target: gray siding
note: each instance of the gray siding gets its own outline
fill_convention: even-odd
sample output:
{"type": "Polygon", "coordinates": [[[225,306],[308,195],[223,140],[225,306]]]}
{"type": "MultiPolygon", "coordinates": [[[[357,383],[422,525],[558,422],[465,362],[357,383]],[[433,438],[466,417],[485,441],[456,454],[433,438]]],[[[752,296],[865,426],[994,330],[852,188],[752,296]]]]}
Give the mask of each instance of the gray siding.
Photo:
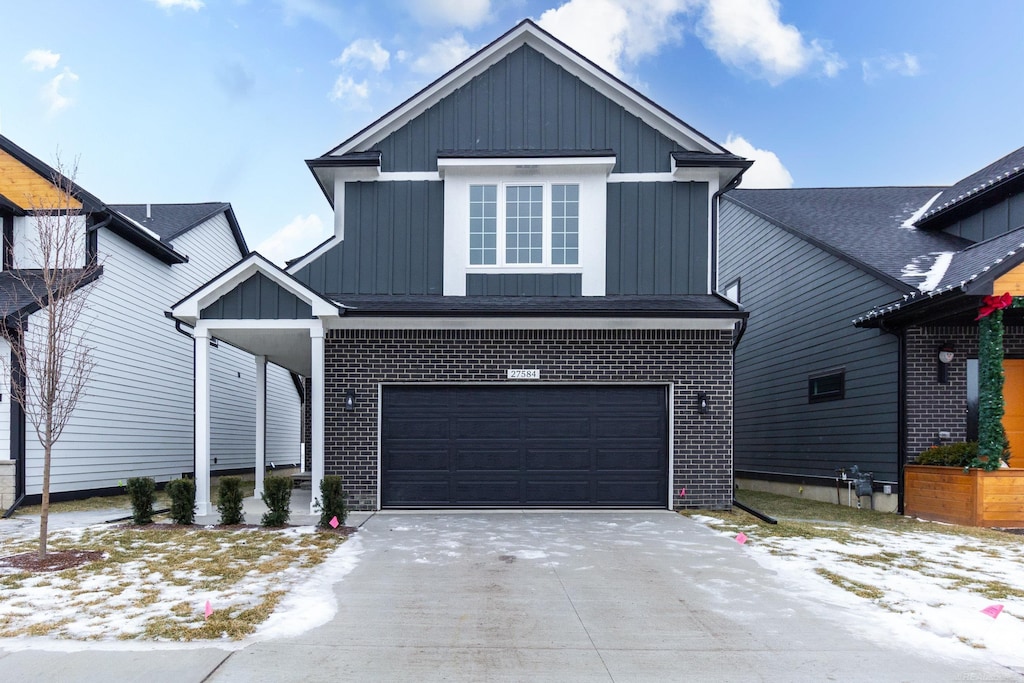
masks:
{"type": "Polygon", "coordinates": [[[851,321],[856,315],[899,297],[899,292],[849,263],[725,201],[721,208],[719,281],[723,286],[740,278],[742,305],[750,311],[749,327],[737,350],[735,372],[735,464],[737,470],[831,478],[835,468],[857,465],[875,473],[876,480],[897,480],[898,440],[898,343],[894,336],[853,327],[851,321]],[[808,376],[837,368],[845,368],[845,399],[811,404],[808,400],[808,376]]]}
{"type": "Polygon", "coordinates": [[[709,220],[707,183],[610,183],[608,187],[607,236],[607,295],[628,295],[705,294],[708,289],[709,220]]]}
{"type": "Polygon", "coordinates": [[[1024,192],[1010,197],[988,208],[959,220],[943,229],[945,232],[977,242],[998,236],[1024,226],[1024,192]]]}
{"type": "Polygon", "coordinates": [[[382,171],[435,171],[437,150],[573,150],[612,149],[618,156],[615,172],[665,172],[670,170],[669,153],[681,147],[528,46],[523,46],[389,136],[366,147],[382,151],[382,171]]]}
{"type": "Polygon", "coordinates": [[[537,296],[581,296],[582,276],[578,274],[468,274],[466,294],[471,295],[537,296]]]}
{"type": "Polygon", "coordinates": [[[200,312],[201,319],[307,319],[312,318],[311,306],[284,289],[261,273],[256,273],[200,312]]]}
{"type": "Polygon", "coordinates": [[[441,294],[443,289],[443,184],[439,182],[361,182],[345,183],[345,240],[296,273],[296,278],[316,291],[328,294],[441,294]]]}

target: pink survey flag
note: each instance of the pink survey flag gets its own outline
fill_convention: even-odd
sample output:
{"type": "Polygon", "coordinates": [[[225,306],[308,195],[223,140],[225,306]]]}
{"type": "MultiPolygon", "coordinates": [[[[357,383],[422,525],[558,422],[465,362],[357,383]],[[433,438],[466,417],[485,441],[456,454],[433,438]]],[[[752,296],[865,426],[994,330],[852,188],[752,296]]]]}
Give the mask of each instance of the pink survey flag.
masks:
{"type": "Polygon", "coordinates": [[[207,600],[205,606],[205,618],[208,619],[212,615],[213,611],[211,604],[209,600],[207,600]]]}
{"type": "Polygon", "coordinates": [[[747,541],[747,536],[742,532],[740,532],[735,538],[736,542],[742,545],[743,544],[747,541]]]}
{"type": "Polygon", "coordinates": [[[997,618],[1003,609],[1003,605],[999,604],[993,604],[981,610],[982,613],[993,618],[993,619],[997,618]]]}
{"type": "Polygon", "coordinates": [[[686,489],[685,488],[681,488],[679,493],[680,497],[684,497],[686,493],[686,489]]]}
{"type": "Polygon", "coordinates": [[[336,529],[339,525],[339,522],[337,516],[333,516],[329,523],[331,527],[336,529]]]}

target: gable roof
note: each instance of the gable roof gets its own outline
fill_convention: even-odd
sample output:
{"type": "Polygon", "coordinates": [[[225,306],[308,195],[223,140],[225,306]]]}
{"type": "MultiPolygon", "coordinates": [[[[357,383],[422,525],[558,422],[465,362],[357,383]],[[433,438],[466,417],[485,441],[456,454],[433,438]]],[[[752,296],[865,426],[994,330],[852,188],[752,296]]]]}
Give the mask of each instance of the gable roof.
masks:
{"type": "MultiPolygon", "coordinates": [[[[71,179],[58,173],[55,169],[22,148],[5,136],[0,135],[0,149],[40,176],[47,182],[52,184],[55,178],[59,176],[71,188],[74,198],[81,202],[83,210],[88,212],[101,211],[104,207],[103,202],[82,188],[71,179]]],[[[28,210],[33,207],[21,206],[22,210],[28,210]]],[[[9,197],[7,201],[13,201],[9,197]]]]}
{"type": "Polygon", "coordinates": [[[220,213],[225,214],[240,252],[243,256],[249,251],[231,204],[223,202],[209,202],[205,203],[171,204],[111,204],[110,208],[122,214],[146,229],[156,234],[162,242],[171,242],[220,213]]]}
{"type": "Polygon", "coordinates": [[[934,279],[933,267],[943,265],[949,254],[959,251],[971,244],[968,240],[940,232],[930,232],[913,228],[913,218],[944,188],[938,187],[869,187],[865,188],[836,188],[733,190],[725,194],[724,198],[795,234],[809,240],[837,256],[905,291],[912,291],[934,279]]]}
{"type": "Polygon", "coordinates": [[[965,212],[979,210],[975,206],[979,203],[983,205],[1001,199],[1006,193],[1024,190],[1024,146],[961,180],[944,191],[918,221],[917,225],[923,228],[937,227],[948,219],[953,219],[965,212]]]}
{"type": "Polygon", "coordinates": [[[599,66],[540,27],[530,19],[525,19],[511,29],[481,49],[402,103],[325,154],[319,159],[341,156],[354,152],[363,152],[365,146],[390,134],[524,44],[533,48],[613,101],[628,108],[643,121],[690,151],[728,154],[728,151],[641,93],[599,66]]]}

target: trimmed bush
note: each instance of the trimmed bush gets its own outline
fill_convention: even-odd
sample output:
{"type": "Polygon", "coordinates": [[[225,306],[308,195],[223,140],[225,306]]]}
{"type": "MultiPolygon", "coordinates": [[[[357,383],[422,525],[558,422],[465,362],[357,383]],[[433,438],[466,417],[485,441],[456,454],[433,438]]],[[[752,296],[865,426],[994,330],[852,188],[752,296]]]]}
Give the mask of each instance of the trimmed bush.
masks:
{"type": "Polygon", "coordinates": [[[175,524],[192,525],[195,520],[195,481],[190,479],[177,479],[167,483],[166,490],[171,500],[170,509],[170,515],[175,524]]]}
{"type": "Polygon", "coordinates": [[[978,455],[978,442],[961,442],[932,447],[922,452],[916,459],[916,464],[923,465],[929,465],[959,467],[969,467],[978,455]]]}
{"type": "Polygon", "coordinates": [[[153,523],[153,507],[155,499],[155,483],[153,479],[148,477],[140,477],[138,478],[128,478],[126,485],[126,490],[131,502],[133,523],[140,525],[153,523]]]}
{"type": "Polygon", "coordinates": [[[268,510],[261,518],[262,526],[277,527],[283,526],[288,523],[290,515],[290,500],[292,488],[292,481],[290,477],[272,476],[264,478],[264,490],[261,496],[262,501],[267,505],[268,510]]]}
{"type": "Polygon", "coordinates": [[[335,475],[323,476],[320,486],[320,502],[316,505],[321,512],[318,526],[322,528],[330,528],[330,520],[336,516],[340,525],[344,525],[347,517],[346,497],[342,485],[342,477],[335,475]]]}
{"type": "Polygon", "coordinates": [[[217,509],[220,514],[220,525],[236,525],[244,522],[242,480],[238,477],[223,477],[219,480],[217,509]]]}

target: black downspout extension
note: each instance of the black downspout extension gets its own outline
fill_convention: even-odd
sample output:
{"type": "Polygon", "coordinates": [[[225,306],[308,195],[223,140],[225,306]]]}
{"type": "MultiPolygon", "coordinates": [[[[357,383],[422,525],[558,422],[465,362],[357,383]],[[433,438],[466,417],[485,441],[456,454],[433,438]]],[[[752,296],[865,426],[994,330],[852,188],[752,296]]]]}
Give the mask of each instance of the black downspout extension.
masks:
{"type": "Polygon", "coordinates": [[[906,331],[903,327],[895,330],[887,327],[884,322],[879,322],[879,330],[884,333],[894,335],[897,339],[898,345],[897,368],[898,383],[897,400],[897,475],[898,497],[897,513],[902,515],[904,511],[904,490],[907,432],[905,413],[906,379],[905,366],[906,344],[906,331]]]}

